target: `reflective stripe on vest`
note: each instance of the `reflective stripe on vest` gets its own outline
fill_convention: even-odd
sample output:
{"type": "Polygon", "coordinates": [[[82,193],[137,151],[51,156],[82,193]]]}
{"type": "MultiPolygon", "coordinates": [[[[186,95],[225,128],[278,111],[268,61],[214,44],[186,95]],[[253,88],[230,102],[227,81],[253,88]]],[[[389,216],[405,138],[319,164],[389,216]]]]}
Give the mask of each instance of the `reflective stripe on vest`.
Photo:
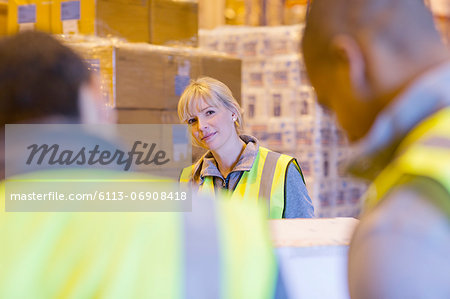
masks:
{"type": "MultiPolygon", "coordinates": [[[[241,199],[258,201],[258,199],[267,200],[269,209],[268,213],[270,218],[275,219],[280,219],[283,217],[285,193],[285,179],[288,165],[293,160],[295,165],[300,169],[294,158],[286,155],[273,152],[263,147],[259,147],[258,154],[250,171],[244,171],[242,176],[231,196],[232,199],[241,199]]],[[[203,184],[198,188],[203,192],[213,196],[215,195],[213,177],[205,177],[203,184]]],[[[180,177],[180,182],[189,182],[192,177],[193,165],[184,169],[180,177]]]]}
{"type": "Polygon", "coordinates": [[[194,213],[183,213],[184,219],[184,252],[185,260],[184,275],[185,279],[184,290],[185,298],[196,298],[200,299],[219,298],[222,292],[221,287],[221,256],[218,232],[216,204],[210,200],[204,200],[199,204],[192,202],[195,208],[194,213]]]}
{"type": "Polygon", "coordinates": [[[192,213],[184,213],[184,244],[185,267],[184,298],[272,298],[280,293],[283,286],[278,282],[277,267],[266,229],[262,222],[265,217],[264,212],[261,208],[250,203],[225,200],[212,201],[205,198],[197,198],[193,200],[192,213]],[[252,260],[258,264],[252,264],[252,260]]]}
{"type": "Polygon", "coordinates": [[[446,190],[449,195],[446,201],[437,203],[438,207],[442,210],[450,217],[450,108],[446,108],[433,115],[421,123],[407,136],[399,147],[397,151],[399,153],[396,159],[384,169],[374,181],[367,194],[366,209],[372,208],[406,175],[427,177],[437,182],[446,190]]]}
{"type": "Polygon", "coordinates": [[[265,211],[258,205],[246,202],[221,199],[214,201],[217,205],[218,230],[220,234],[222,258],[221,263],[223,271],[221,274],[223,278],[223,284],[221,298],[273,298],[275,290],[275,285],[277,273],[277,267],[271,246],[271,241],[267,232],[267,228],[262,221],[265,217],[265,211]],[[249,259],[254,262],[258,264],[249,263],[249,259]],[[253,212],[256,208],[260,213],[253,212]],[[244,224],[247,228],[242,228],[244,224]]]}

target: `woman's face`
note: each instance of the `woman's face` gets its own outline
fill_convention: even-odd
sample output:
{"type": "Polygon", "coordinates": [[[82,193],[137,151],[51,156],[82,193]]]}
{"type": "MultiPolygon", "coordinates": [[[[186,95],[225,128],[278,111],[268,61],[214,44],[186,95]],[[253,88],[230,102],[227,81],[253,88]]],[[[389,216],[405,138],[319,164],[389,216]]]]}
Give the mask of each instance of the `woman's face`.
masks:
{"type": "Polygon", "coordinates": [[[190,127],[192,135],[201,146],[212,151],[217,151],[227,143],[232,137],[237,136],[233,118],[234,116],[232,112],[223,106],[215,107],[209,104],[202,99],[201,99],[197,110],[192,117],[187,120],[187,122],[190,127]]]}

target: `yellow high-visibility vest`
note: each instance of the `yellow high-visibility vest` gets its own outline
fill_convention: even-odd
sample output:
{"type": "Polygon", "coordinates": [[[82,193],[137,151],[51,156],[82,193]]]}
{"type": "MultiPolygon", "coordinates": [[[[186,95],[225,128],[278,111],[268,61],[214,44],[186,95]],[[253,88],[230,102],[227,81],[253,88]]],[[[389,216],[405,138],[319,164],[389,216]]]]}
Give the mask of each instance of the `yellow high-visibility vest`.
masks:
{"type": "MultiPolygon", "coordinates": [[[[289,163],[292,161],[302,175],[302,173],[296,159],[290,156],[271,151],[263,147],[259,147],[259,150],[253,165],[250,171],[244,171],[244,172],[235,189],[230,195],[231,199],[236,199],[255,200],[262,199],[267,201],[269,208],[269,217],[272,219],[281,219],[283,215],[285,199],[285,179],[289,163]]],[[[215,196],[213,177],[206,177],[203,183],[199,187],[199,191],[213,197],[215,196]]],[[[191,182],[193,175],[194,165],[184,169],[180,177],[180,182],[191,182]]]]}
{"type": "Polygon", "coordinates": [[[440,184],[447,192],[449,196],[446,198],[432,198],[433,202],[445,213],[450,217],[450,108],[445,108],[434,114],[419,124],[416,128],[411,131],[398,147],[396,157],[378,176],[368,190],[366,204],[366,210],[370,209],[377,205],[388,192],[394,187],[400,183],[405,176],[412,176],[429,178],[440,184]]]}
{"type": "MultiPolygon", "coordinates": [[[[273,298],[279,291],[277,281],[280,277],[267,229],[265,211],[255,205],[224,200],[212,201],[199,201],[192,213],[150,213],[52,212],[5,212],[7,182],[0,183],[0,239],[3,243],[0,247],[0,298],[57,298],[61,297],[80,298],[166,298],[170,299],[197,298],[273,298]]],[[[54,172],[56,177],[80,177],[92,177],[92,170],[62,170],[54,172]]],[[[42,172],[13,177],[14,179],[28,181],[41,178],[42,172]]],[[[145,179],[141,174],[135,178],[145,179]]],[[[105,173],[105,179],[110,177],[105,173]]]]}

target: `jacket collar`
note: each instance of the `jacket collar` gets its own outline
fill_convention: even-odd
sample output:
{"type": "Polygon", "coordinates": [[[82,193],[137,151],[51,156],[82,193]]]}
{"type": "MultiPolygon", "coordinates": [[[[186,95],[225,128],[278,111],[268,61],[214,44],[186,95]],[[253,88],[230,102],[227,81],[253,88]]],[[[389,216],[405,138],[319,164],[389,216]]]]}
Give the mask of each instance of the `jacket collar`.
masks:
{"type": "MultiPolygon", "coordinates": [[[[231,172],[242,171],[250,171],[258,153],[259,148],[259,144],[258,140],[254,137],[246,135],[240,135],[241,140],[243,140],[246,145],[235,166],[231,172]]],[[[202,184],[206,176],[215,176],[224,179],[218,168],[217,163],[211,151],[209,151],[202,156],[202,157],[194,166],[193,177],[194,181],[202,184]]]]}

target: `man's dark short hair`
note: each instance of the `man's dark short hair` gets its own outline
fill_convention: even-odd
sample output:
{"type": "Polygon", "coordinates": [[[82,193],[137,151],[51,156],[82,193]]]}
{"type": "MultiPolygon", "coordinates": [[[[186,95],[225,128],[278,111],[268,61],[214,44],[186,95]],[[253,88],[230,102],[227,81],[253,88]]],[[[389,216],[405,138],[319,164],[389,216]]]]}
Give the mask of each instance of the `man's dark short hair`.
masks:
{"type": "Polygon", "coordinates": [[[2,126],[7,123],[25,123],[35,119],[41,119],[52,116],[59,116],[78,120],[79,116],[78,99],[80,86],[89,81],[90,77],[88,69],[78,55],[51,36],[45,33],[28,31],[13,36],[0,39],[0,117],[2,126]]]}

